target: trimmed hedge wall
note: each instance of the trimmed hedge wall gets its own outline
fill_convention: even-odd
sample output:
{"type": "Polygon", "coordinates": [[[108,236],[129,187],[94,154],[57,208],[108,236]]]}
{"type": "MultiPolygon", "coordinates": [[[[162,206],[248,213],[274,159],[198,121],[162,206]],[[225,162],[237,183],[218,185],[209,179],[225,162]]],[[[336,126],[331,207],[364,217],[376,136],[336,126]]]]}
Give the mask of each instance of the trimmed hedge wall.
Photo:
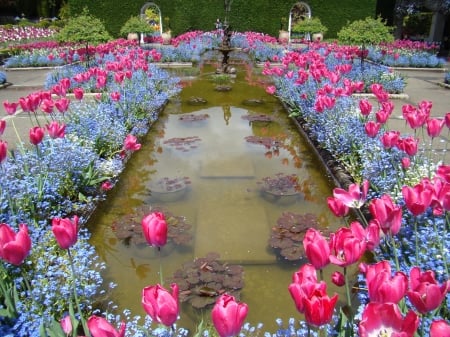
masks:
{"type": "MultiPolygon", "coordinates": [[[[280,28],[280,21],[282,17],[288,17],[290,10],[297,1],[281,0],[251,0],[233,0],[229,20],[233,30],[243,32],[247,31],[262,32],[276,37],[280,28]]],[[[163,17],[169,17],[173,36],[192,30],[200,30],[207,31],[215,29],[215,22],[217,18],[224,19],[224,2],[220,0],[157,0],[151,1],[160,7],[163,17]]],[[[328,27],[326,38],[336,38],[338,31],[348,23],[368,16],[375,17],[376,6],[377,0],[307,0],[306,3],[311,7],[312,15],[320,18],[324,25],[328,27]]],[[[83,8],[87,7],[91,14],[102,20],[108,30],[113,36],[117,37],[124,22],[132,15],[137,15],[146,1],[100,0],[95,1],[87,0],[68,0],[72,16],[82,12],[83,8]]]]}

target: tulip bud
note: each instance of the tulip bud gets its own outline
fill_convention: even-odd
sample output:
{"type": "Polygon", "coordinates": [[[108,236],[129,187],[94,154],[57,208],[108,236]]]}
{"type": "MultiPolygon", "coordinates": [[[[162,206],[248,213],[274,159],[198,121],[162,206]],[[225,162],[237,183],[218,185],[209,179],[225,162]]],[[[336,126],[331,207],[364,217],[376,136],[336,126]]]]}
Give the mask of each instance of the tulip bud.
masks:
{"type": "Polygon", "coordinates": [[[211,314],[213,323],[220,337],[226,337],[237,336],[241,329],[248,312],[248,307],[246,303],[242,303],[236,302],[234,297],[227,294],[223,294],[217,299],[216,303],[213,308],[211,314]]]}
{"type": "Polygon", "coordinates": [[[72,220],[65,218],[52,218],[52,231],[59,245],[63,249],[67,249],[74,245],[77,241],[78,225],[78,216],[75,215],[72,220]]]}
{"type": "Polygon", "coordinates": [[[333,272],[331,279],[333,283],[334,284],[339,287],[343,287],[341,286],[345,285],[345,279],[343,274],[337,271],[333,272]]]}
{"type": "Polygon", "coordinates": [[[167,237],[168,229],[164,214],[160,212],[153,212],[144,217],[141,222],[142,227],[145,238],[149,245],[160,247],[164,246],[167,242],[167,237]]]}

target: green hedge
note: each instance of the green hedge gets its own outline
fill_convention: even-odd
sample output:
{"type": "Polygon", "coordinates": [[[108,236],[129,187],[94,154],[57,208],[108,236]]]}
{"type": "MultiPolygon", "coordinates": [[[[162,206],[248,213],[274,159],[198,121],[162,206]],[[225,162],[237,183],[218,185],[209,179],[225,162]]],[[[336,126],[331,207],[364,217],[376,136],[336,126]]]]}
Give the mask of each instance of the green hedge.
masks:
{"type": "MultiPolygon", "coordinates": [[[[288,17],[290,9],[297,1],[279,0],[260,0],[256,1],[242,0],[233,0],[229,20],[233,30],[242,32],[249,31],[262,32],[278,37],[281,17],[288,17]]],[[[170,25],[174,36],[192,30],[202,30],[207,31],[215,29],[215,22],[218,17],[223,21],[224,15],[224,2],[220,0],[156,0],[152,1],[159,6],[162,12],[162,17],[170,17],[170,25]]],[[[335,38],[339,30],[349,22],[370,16],[375,17],[376,4],[377,0],[361,0],[357,1],[351,0],[310,0],[305,2],[311,7],[312,15],[319,17],[324,25],[329,28],[325,38],[335,38]]],[[[84,7],[88,8],[91,14],[101,19],[110,33],[114,36],[119,36],[120,29],[124,23],[130,16],[139,14],[142,6],[146,3],[145,1],[101,0],[94,1],[88,0],[68,0],[72,16],[81,13],[84,7]]]]}

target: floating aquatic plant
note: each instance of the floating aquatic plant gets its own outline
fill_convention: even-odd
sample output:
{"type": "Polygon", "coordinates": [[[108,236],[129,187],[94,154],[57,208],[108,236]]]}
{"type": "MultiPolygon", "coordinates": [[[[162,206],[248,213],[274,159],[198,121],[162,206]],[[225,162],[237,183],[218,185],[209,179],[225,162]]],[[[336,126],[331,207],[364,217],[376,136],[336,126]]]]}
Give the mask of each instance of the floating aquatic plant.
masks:
{"type": "Polygon", "coordinates": [[[188,137],[179,137],[171,138],[163,142],[166,144],[173,147],[178,150],[185,152],[198,147],[199,146],[195,144],[200,141],[202,140],[197,136],[192,136],[188,137]]]}
{"type": "Polygon", "coordinates": [[[179,120],[189,122],[202,121],[207,119],[210,117],[209,114],[187,114],[179,117],[179,120]]]}
{"type": "Polygon", "coordinates": [[[257,115],[243,115],[241,118],[245,120],[247,120],[251,122],[257,121],[264,122],[270,122],[274,121],[274,118],[272,116],[261,114],[257,115]]]}
{"type": "Polygon", "coordinates": [[[187,185],[191,184],[190,178],[188,177],[164,177],[151,184],[151,192],[161,193],[174,192],[179,191],[185,189],[187,185]]]}
{"type": "Polygon", "coordinates": [[[184,263],[182,267],[175,272],[171,281],[178,284],[180,291],[180,301],[190,303],[194,308],[201,309],[213,304],[216,302],[217,297],[226,292],[239,300],[240,292],[244,285],[243,276],[243,267],[239,265],[230,265],[219,260],[220,255],[216,253],[209,253],[205,257],[197,258],[190,262],[184,263]]]}
{"type": "Polygon", "coordinates": [[[156,211],[164,213],[168,226],[168,242],[171,242],[177,245],[188,245],[192,240],[192,234],[190,231],[192,226],[186,222],[186,218],[182,216],[177,216],[168,211],[158,207],[150,207],[146,205],[136,209],[133,213],[124,216],[113,222],[111,226],[113,231],[118,239],[122,240],[127,244],[131,244],[138,245],[147,243],[143,234],[141,222],[142,218],[150,212],[154,212],[156,211]]]}
{"type": "Polygon", "coordinates": [[[207,103],[207,100],[201,97],[195,97],[193,96],[188,99],[188,104],[193,105],[203,105],[207,103]]]}
{"type": "Polygon", "coordinates": [[[278,173],[273,177],[265,177],[261,180],[256,183],[261,186],[261,191],[277,196],[282,196],[297,195],[301,190],[301,184],[297,175],[295,174],[290,174],[278,173]]]}
{"type": "Polygon", "coordinates": [[[302,242],[306,231],[310,228],[318,228],[319,224],[317,217],[313,214],[309,213],[303,214],[298,214],[291,212],[284,212],[277,221],[277,226],[273,227],[269,241],[270,246],[278,250],[281,256],[290,261],[299,260],[305,257],[305,253],[302,242]]]}
{"type": "Polygon", "coordinates": [[[276,147],[280,147],[283,145],[282,142],[271,137],[253,136],[254,135],[245,137],[245,139],[248,143],[264,145],[267,148],[276,147]]]}

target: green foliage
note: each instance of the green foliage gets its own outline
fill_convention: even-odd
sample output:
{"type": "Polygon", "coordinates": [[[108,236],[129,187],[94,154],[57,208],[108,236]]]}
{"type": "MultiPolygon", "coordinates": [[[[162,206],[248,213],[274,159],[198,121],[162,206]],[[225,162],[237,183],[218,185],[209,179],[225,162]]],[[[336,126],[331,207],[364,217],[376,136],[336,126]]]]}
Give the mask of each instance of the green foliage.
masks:
{"type": "MultiPolygon", "coordinates": [[[[153,1],[160,9],[162,17],[170,17],[170,29],[174,37],[188,31],[197,30],[209,31],[215,29],[215,23],[217,18],[224,20],[224,3],[220,0],[157,0],[153,1]]],[[[250,31],[266,33],[272,36],[278,36],[280,28],[280,18],[289,18],[289,14],[294,2],[290,0],[263,1],[233,0],[229,17],[232,30],[241,32],[250,31]]],[[[319,17],[324,25],[328,28],[327,38],[335,38],[337,33],[346,22],[350,22],[374,15],[376,6],[377,0],[359,0],[356,6],[354,0],[329,1],[323,0],[310,0],[306,2],[311,8],[314,17],[319,17]]],[[[130,16],[139,14],[141,9],[145,2],[116,0],[101,1],[83,0],[69,0],[71,15],[80,14],[84,7],[88,7],[90,12],[105,22],[108,32],[115,37],[119,36],[121,27],[130,16]]],[[[168,29],[163,23],[163,30],[168,29]]]]}
{"type": "Polygon", "coordinates": [[[96,45],[111,40],[112,38],[107,31],[102,21],[90,14],[87,8],[85,8],[82,13],[82,14],[73,18],[69,19],[67,23],[56,36],[57,42],[79,42],[88,43],[96,45]]]}
{"type": "Polygon", "coordinates": [[[154,28],[143,19],[142,19],[138,16],[131,16],[125,23],[122,27],[120,31],[120,35],[124,37],[126,37],[127,34],[132,33],[143,33],[148,34],[154,32],[154,28]]]}
{"type": "Polygon", "coordinates": [[[385,25],[381,18],[374,19],[370,17],[368,17],[363,20],[357,20],[348,25],[340,30],[337,35],[340,43],[352,45],[375,44],[382,42],[394,42],[394,37],[392,33],[392,28],[385,25]]]}
{"type": "Polygon", "coordinates": [[[321,20],[317,17],[313,17],[311,18],[307,18],[303,20],[301,20],[292,27],[292,31],[298,33],[304,34],[309,33],[326,33],[328,29],[325,25],[322,24],[321,20]]]}

